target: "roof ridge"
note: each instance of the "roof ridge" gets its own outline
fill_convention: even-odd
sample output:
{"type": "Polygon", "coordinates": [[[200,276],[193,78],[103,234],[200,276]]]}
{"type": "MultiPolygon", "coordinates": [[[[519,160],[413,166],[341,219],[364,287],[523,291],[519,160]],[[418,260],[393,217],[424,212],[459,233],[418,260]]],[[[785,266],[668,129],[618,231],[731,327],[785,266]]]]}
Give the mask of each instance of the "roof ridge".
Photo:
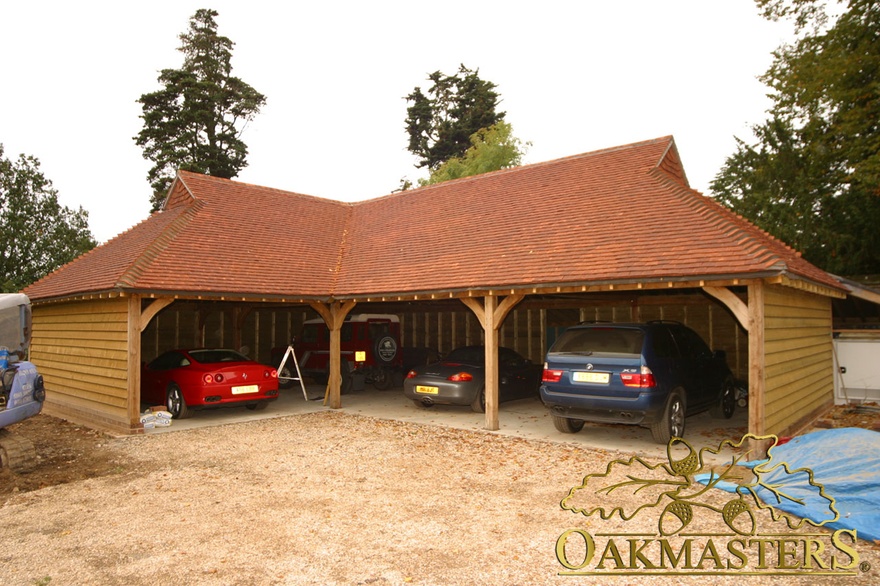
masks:
{"type": "MultiPolygon", "coordinates": [[[[116,287],[133,287],[147,268],[174,240],[181,231],[195,216],[198,211],[208,205],[202,200],[195,199],[193,203],[182,210],[178,216],[172,220],[169,224],[131,264],[120,276],[116,283],[116,287]]],[[[171,213],[170,209],[160,213],[171,213]]]]}
{"type": "Polygon", "coordinates": [[[220,183],[229,183],[246,188],[260,191],[284,194],[317,200],[323,202],[330,202],[339,204],[343,206],[350,206],[352,202],[348,202],[284,189],[251,183],[235,179],[218,177],[189,171],[179,170],[178,174],[186,174],[199,181],[204,181],[220,183]]]}
{"type": "MultiPolygon", "coordinates": [[[[353,205],[367,204],[379,200],[401,196],[424,190],[429,190],[446,186],[465,183],[494,176],[499,176],[509,173],[555,165],[569,161],[589,158],[595,156],[618,152],[623,150],[639,148],[668,141],[674,146],[674,139],[672,135],[666,135],[657,138],[595,150],[544,161],[519,165],[479,174],[466,176],[437,183],[418,187],[412,189],[397,191],[378,197],[352,202],[353,205]]],[[[668,152],[668,147],[662,157],[658,160],[657,165],[661,163],[668,152]]]]}

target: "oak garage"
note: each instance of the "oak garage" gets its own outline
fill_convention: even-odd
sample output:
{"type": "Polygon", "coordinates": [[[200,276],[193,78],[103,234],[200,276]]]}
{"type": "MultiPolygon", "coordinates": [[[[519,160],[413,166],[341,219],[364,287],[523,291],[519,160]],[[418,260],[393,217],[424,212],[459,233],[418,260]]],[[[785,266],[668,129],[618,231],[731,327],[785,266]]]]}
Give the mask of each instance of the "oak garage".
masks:
{"type": "MultiPolygon", "coordinates": [[[[485,340],[489,364],[502,343],[539,362],[555,330],[582,319],[679,319],[697,330],[714,348],[725,350],[736,375],[749,381],[751,432],[788,434],[833,402],[832,301],[847,297],[840,281],[803,260],[799,254],[689,187],[672,137],[662,138],[482,175],[354,203],[345,203],[180,171],[162,211],[26,289],[34,304],[33,359],[43,370],[49,395],[46,412],[123,433],[138,433],[140,361],[178,344],[248,346],[263,361],[271,347],[285,344],[305,318],[320,315],[331,328],[331,359],[339,366],[339,330],[350,311],[392,311],[401,316],[404,344],[431,345],[444,352],[463,340],[485,340]]],[[[498,429],[497,372],[487,372],[486,428],[498,429]]],[[[341,407],[339,374],[330,377],[329,406],[341,407]]]]}

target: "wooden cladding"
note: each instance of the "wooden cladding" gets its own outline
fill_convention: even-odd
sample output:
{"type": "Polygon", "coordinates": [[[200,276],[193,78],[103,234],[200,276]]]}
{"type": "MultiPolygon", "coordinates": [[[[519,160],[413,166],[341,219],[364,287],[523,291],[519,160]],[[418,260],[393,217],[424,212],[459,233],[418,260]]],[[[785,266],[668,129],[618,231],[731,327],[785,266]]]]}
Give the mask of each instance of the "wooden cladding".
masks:
{"type": "Polygon", "coordinates": [[[129,432],[128,353],[128,300],[124,298],[111,299],[38,306],[33,313],[33,334],[31,346],[31,358],[44,378],[47,390],[46,413],[95,426],[129,432]]]}
{"type": "Polygon", "coordinates": [[[767,286],[765,290],[764,319],[764,394],[763,410],[765,433],[788,435],[798,430],[799,426],[833,403],[833,369],[832,312],[830,299],[780,286],[767,286]]]}

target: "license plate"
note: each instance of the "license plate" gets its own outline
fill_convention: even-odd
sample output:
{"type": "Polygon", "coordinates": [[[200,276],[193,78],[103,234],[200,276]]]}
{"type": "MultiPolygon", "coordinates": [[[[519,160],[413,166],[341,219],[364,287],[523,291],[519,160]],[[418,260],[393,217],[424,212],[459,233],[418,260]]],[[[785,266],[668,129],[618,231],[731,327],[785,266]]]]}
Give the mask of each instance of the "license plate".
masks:
{"type": "Polygon", "coordinates": [[[417,385],[415,389],[417,393],[428,394],[439,394],[439,387],[427,386],[417,385]]]}
{"type": "Polygon", "coordinates": [[[231,391],[233,395],[247,394],[252,393],[258,393],[259,389],[258,385],[248,385],[244,386],[240,386],[232,387],[231,391]]]}
{"type": "Polygon", "coordinates": [[[572,377],[574,382],[582,382],[602,384],[608,384],[610,379],[609,373],[605,372],[574,372],[572,377]]]}

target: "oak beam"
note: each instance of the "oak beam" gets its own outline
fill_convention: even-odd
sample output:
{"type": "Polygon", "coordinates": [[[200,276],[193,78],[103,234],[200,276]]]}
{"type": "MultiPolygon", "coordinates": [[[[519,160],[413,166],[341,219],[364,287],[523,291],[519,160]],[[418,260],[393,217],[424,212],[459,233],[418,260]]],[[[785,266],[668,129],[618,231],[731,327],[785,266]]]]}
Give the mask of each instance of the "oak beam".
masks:
{"type": "Polygon", "coordinates": [[[745,303],[735,294],[730,289],[722,287],[704,286],[703,290],[708,294],[715,298],[728,308],[743,328],[748,332],[750,328],[750,320],[749,305],[745,303]]]}
{"type": "Polygon", "coordinates": [[[141,297],[135,294],[128,297],[127,340],[127,367],[128,371],[127,384],[127,416],[129,423],[129,429],[143,432],[143,425],[140,421],[141,381],[141,325],[144,317],[141,311],[141,297]]]}
{"type": "Polygon", "coordinates": [[[151,303],[148,307],[141,312],[139,320],[138,331],[142,333],[148,326],[153,317],[159,313],[163,309],[175,302],[173,298],[164,298],[162,299],[157,299],[151,303]]]}
{"type": "Polygon", "coordinates": [[[330,332],[329,363],[329,371],[328,384],[325,391],[324,404],[334,409],[341,409],[341,369],[342,365],[341,354],[341,329],[347,316],[358,302],[351,300],[343,302],[336,301],[329,304],[313,302],[308,303],[324,320],[330,332]]]}
{"type": "Polygon", "coordinates": [[[485,429],[492,431],[499,430],[499,392],[498,383],[500,379],[498,369],[498,332],[504,320],[514,306],[525,297],[521,294],[510,294],[499,303],[497,296],[484,296],[482,305],[476,298],[461,298],[462,303],[472,310],[483,328],[484,332],[485,364],[485,429]]]}
{"type": "MultiPolygon", "coordinates": [[[[749,346],[749,421],[748,428],[750,433],[756,436],[764,436],[766,431],[765,422],[765,288],[764,282],[758,281],[748,286],[749,326],[748,330],[749,346]]],[[[763,458],[770,446],[770,442],[766,440],[750,440],[751,459],[763,458]]]]}

